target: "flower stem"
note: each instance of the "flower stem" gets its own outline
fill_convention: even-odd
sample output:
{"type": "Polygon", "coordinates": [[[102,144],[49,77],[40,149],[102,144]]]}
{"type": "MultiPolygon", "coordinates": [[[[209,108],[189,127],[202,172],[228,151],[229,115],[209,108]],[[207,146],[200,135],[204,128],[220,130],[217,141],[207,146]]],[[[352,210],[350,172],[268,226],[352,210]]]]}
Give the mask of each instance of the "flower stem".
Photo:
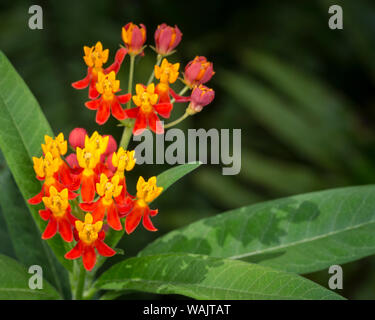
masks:
{"type": "Polygon", "coordinates": [[[80,271],[78,279],[78,283],[76,288],[75,299],[78,300],[82,300],[84,288],[86,275],[86,271],[84,268],[83,263],[80,268],[80,271]]]}
{"type": "Polygon", "coordinates": [[[126,126],[124,129],[120,143],[120,146],[125,150],[127,150],[128,145],[131,137],[135,121],[133,119],[132,124],[126,126]]]}
{"type": "MultiPolygon", "coordinates": [[[[148,80],[147,85],[148,85],[153,81],[154,77],[155,68],[153,68],[153,70],[148,80]]],[[[162,55],[158,54],[156,60],[156,65],[158,65],[159,66],[162,60],[162,55]]]]}
{"type": "Polygon", "coordinates": [[[164,128],[169,128],[181,122],[189,116],[190,115],[186,112],[185,111],[184,115],[183,115],[179,118],[176,120],[165,125],[164,128]]]}
{"type": "MultiPolygon", "coordinates": [[[[130,67],[129,71],[128,88],[128,93],[132,94],[133,79],[134,73],[134,67],[135,55],[130,55],[130,67]]],[[[127,105],[128,110],[129,109],[131,105],[131,101],[130,99],[127,105]]]]}

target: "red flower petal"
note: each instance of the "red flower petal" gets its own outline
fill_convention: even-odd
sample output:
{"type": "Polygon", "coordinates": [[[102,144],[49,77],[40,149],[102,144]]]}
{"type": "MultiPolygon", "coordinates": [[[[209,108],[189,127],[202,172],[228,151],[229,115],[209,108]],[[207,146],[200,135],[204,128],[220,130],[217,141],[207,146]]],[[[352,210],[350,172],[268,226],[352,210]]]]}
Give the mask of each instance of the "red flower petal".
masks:
{"type": "Polygon", "coordinates": [[[91,212],[95,210],[98,204],[98,202],[94,202],[90,203],[79,203],[79,207],[84,211],[91,212]]]}
{"type": "Polygon", "coordinates": [[[85,102],[85,106],[89,109],[92,110],[96,110],[98,109],[100,105],[101,99],[95,99],[97,100],[92,100],[85,102]]]}
{"type": "Polygon", "coordinates": [[[158,117],[155,113],[151,113],[148,118],[149,125],[150,129],[156,133],[156,134],[160,134],[164,133],[164,128],[162,123],[158,117]]]}
{"type": "Polygon", "coordinates": [[[96,121],[99,125],[103,125],[108,119],[110,115],[110,106],[108,102],[102,100],[102,102],[97,112],[96,117],[96,121]]]}
{"type": "Polygon", "coordinates": [[[139,224],[142,218],[143,212],[143,211],[138,208],[134,208],[132,212],[126,217],[125,224],[125,229],[128,234],[131,234],[136,228],[139,224]]]}
{"type": "Polygon", "coordinates": [[[136,135],[138,135],[142,133],[147,126],[147,123],[145,114],[143,112],[139,112],[137,117],[135,123],[133,130],[133,134],[136,135]]]}
{"type": "Polygon", "coordinates": [[[169,88],[169,92],[175,100],[175,102],[181,103],[184,102],[189,102],[191,99],[191,97],[189,96],[186,97],[178,95],[172,88],[169,88]]]}
{"type": "Polygon", "coordinates": [[[90,73],[89,69],[88,69],[86,77],[83,79],[72,83],[72,87],[76,89],[83,89],[87,87],[89,83],[90,79],[90,73]]]}
{"type": "Polygon", "coordinates": [[[48,239],[52,237],[56,234],[57,230],[57,222],[56,220],[52,215],[47,226],[42,236],[42,239],[48,239]]]}
{"type": "Polygon", "coordinates": [[[95,265],[96,261],[96,254],[94,249],[92,246],[88,246],[84,248],[82,257],[83,263],[84,266],[87,271],[91,271],[95,265]]]}
{"type": "Polygon", "coordinates": [[[95,196],[95,177],[94,175],[88,176],[84,176],[86,175],[82,174],[82,181],[81,192],[82,200],[87,203],[93,201],[95,196]]]}
{"type": "Polygon", "coordinates": [[[43,195],[44,197],[44,192],[43,187],[42,189],[38,194],[33,197],[29,199],[28,198],[28,203],[32,205],[34,205],[39,204],[42,200],[43,195]]]}
{"type": "Polygon", "coordinates": [[[129,119],[130,118],[137,118],[138,116],[138,115],[140,108],[138,107],[134,107],[136,108],[126,109],[125,112],[129,119]]]}
{"type": "Polygon", "coordinates": [[[122,228],[121,222],[118,214],[118,210],[114,202],[113,204],[108,207],[107,208],[107,219],[108,225],[114,229],[115,230],[121,230],[122,228]]]}
{"type": "Polygon", "coordinates": [[[105,75],[106,74],[108,74],[112,71],[115,71],[115,73],[119,73],[118,72],[125,57],[127,53],[127,49],[123,48],[121,48],[117,50],[114,63],[104,70],[105,75]]]}
{"type": "Polygon", "coordinates": [[[122,95],[117,96],[118,101],[122,104],[124,104],[128,102],[129,102],[130,98],[131,100],[131,95],[129,92],[128,94],[122,95]]]}
{"type": "Polygon", "coordinates": [[[156,105],[155,104],[154,108],[157,112],[160,115],[165,118],[169,118],[170,116],[170,114],[173,108],[173,105],[169,103],[160,103],[156,105]]]}
{"type": "Polygon", "coordinates": [[[89,88],[89,98],[92,100],[96,99],[99,95],[99,93],[96,88],[96,80],[98,79],[94,79],[94,76],[91,80],[89,88]]]}
{"type": "Polygon", "coordinates": [[[39,210],[39,213],[42,219],[46,221],[49,219],[52,213],[49,209],[45,209],[43,210],[39,210]]]}
{"type": "Polygon", "coordinates": [[[112,100],[111,108],[112,114],[116,119],[120,120],[124,120],[126,118],[126,114],[122,108],[120,104],[115,97],[113,101],[112,100]]]}
{"type": "Polygon", "coordinates": [[[80,257],[82,253],[82,248],[81,241],[80,241],[75,245],[76,246],[72,249],[67,253],[66,253],[64,257],[67,259],[76,259],[80,257]]]}
{"type": "Polygon", "coordinates": [[[115,251],[107,245],[102,241],[101,240],[97,240],[95,243],[95,246],[99,254],[106,257],[110,257],[116,254],[116,251],[115,251]]]}
{"type": "Polygon", "coordinates": [[[143,217],[143,225],[147,230],[152,231],[156,231],[159,229],[156,229],[152,223],[150,218],[150,214],[149,209],[147,209],[144,214],[143,217]]]}
{"type": "Polygon", "coordinates": [[[59,232],[62,238],[67,242],[71,242],[73,239],[73,234],[71,225],[68,220],[63,218],[58,221],[58,224],[59,232]]]}
{"type": "Polygon", "coordinates": [[[103,220],[105,214],[106,208],[103,204],[101,200],[102,199],[98,200],[98,203],[96,207],[92,213],[94,223],[98,221],[103,220]]]}

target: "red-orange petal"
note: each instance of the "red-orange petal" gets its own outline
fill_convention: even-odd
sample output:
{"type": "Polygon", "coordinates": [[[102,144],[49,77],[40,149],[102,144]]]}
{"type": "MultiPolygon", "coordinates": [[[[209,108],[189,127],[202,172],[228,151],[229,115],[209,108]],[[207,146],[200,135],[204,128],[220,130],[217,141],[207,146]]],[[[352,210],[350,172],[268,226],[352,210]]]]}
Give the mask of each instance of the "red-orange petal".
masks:
{"type": "Polygon", "coordinates": [[[107,208],[107,219],[108,225],[114,229],[115,230],[121,230],[122,228],[121,222],[118,214],[118,210],[117,207],[114,202],[108,207],[107,208]]]}
{"type": "Polygon", "coordinates": [[[94,175],[88,176],[82,175],[82,181],[81,192],[82,200],[87,203],[93,201],[95,196],[95,177],[94,175]]]}
{"type": "Polygon", "coordinates": [[[42,239],[49,239],[55,235],[57,231],[57,222],[56,220],[52,215],[49,221],[47,226],[42,235],[42,239]]]}
{"type": "Polygon", "coordinates": [[[97,201],[97,205],[95,209],[93,210],[92,214],[94,223],[96,222],[104,219],[104,215],[105,215],[106,208],[103,204],[101,200],[101,199],[97,201]]]}
{"type": "Polygon", "coordinates": [[[110,257],[116,254],[116,251],[115,251],[106,244],[101,240],[97,240],[95,243],[95,246],[99,254],[106,257],[110,257]]]}
{"type": "Polygon", "coordinates": [[[67,253],[66,253],[64,257],[67,259],[76,259],[80,257],[82,253],[82,245],[80,240],[75,246],[73,249],[72,249],[67,253]]]}
{"type": "Polygon", "coordinates": [[[118,101],[122,104],[124,104],[130,101],[131,97],[131,95],[129,92],[128,94],[122,95],[117,96],[118,101]]]}
{"type": "Polygon", "coordinates": [[[86,77],[83,79],[72,83],[72,87],[76,89],[82,89],[86,88],[89,84],[90,78],[90,73],[89,68],[86,77]]]}
{"type": "Polygon", "coordinates": [[[103,125],[108,119],[110,115],[110,106],[108,102],[106,101],[102,101],[98,110],[96,114],[96,121],[99,125],[103,125]]]}
{"type": "Polygon", "coordinates": [[[158,114],[165,118],[169,118],[172,110],[173,109],[173,105],[170,103],[160,103],[154,106],[154,107],[158,114]]]}
{"type": "Polygon", "coordinates": [[[58,221],[58,226],[59,232],[61,236],[66,242],[70,242],[73,240],[73,236],[72,227],[68,220],[63,218],[58,221]]]}
{"type": "Polygon", "coordinates": [[[41,209],[43,210],[39,210],[39,213],[42,219],[46,221],[49,219],[52,213],[49,209],[41,209]]]}
{"type": "Polygon", "coordinates": [[[145,114],[142,112],[138,112],[138,113],[133,130],[133,134],[136,135],[138,135],[142,133],[147,126],[147,123],[145,114]]]}
{"type": "Polygon", "coordinates": [[[156,134],[160,134],[164,133],[164,128],[162,123],[158,117],[155,113],[151,113],[148,118],[148,121],[150,129],[156,133],[156,134]]]}
{"type": "Polygon", "coordinates": [[[127,117],[125,112],[121,106],[118,100],[116,99],[115,98],[112,102],[111,107],[112,114],[115,118],[119,120],[123,120],[127,117]]]}
{"type": "Polygon", "coordinates": [[[125,222],[125,229],[128,234],[131,234],[136,228],[139,224],[142,218],[143,212],[144,211],[138,208],[134,208],[132,212],[128,215],[127,216],[125,222]]]}
{"type": "Polygon", "coordinates": [[[97,110],[99,108],[101,99],[94,99],[96,100],[92,100],[85,102],[85,105],[88,109],[93,110],[97,110]]]}
{"type": "Polygon", "coordinates": [[[89,87],[89,98],[92,100],[96,99],[99,95],[99,93],[96,88],[96,79],[91,79],[91,81],[89,87]]]}
{"type": "Polygon", "coordinates": [[[42,189],[38,194],[33,197],[29,199],[28,198],[28,203],[32,205],[34,205],[39,204],[42,200],[43,195],[44,197],[44,192],[43,187],[42,189]]]}
{"type": "Polygon", "coordinates": [[[150,218],[150,214],[149,210],[145,210],[145,212],[143,216],[143,226],[149,231],[156,231],[159,229],[156,229],[152,223],[150,218]]]}
{"type": "Polygon", "coordinates": [[[82,258],[84,267],[87,271],[91,271],[95,265],[96,261],[96,255],[95,250],[92,246],[88,246],[83,249],[83,251],[82,258]]]}

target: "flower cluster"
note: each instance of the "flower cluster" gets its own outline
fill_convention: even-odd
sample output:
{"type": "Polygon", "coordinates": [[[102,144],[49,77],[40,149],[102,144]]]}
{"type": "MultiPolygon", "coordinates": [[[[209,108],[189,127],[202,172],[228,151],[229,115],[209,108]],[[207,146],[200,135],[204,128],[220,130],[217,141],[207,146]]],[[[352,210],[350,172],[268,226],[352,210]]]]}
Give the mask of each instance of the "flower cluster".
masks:
{"type": "Polygon", "coordinates": [[[204,57],[198,56],[186,65],[183,77],[179,77],[180,73],[180,63],[170,63],[166,57],[174,53],[182,38],[182,34],[177,26],[173,27],[169,26],[164,23],[158,26],[154,34],[155,46],[150,46],[157,54],[157,61],[149,81],[145,84],[140,83],[135,85],[135,94],[131,93],[131,84],[126,94],[118,95],[120,91],[120,81],[116,78],[117,74],[126,55],[130,55],[129,83],[132,82],[135,56],[143,56],[147,34],[146,28],[142,23],[138,26],[132,23],[128,23],[122,29],[122,39],[124,44],[116,53],[115,60],[112,65],[104,69],[102,65],[107,62],[109,55],[109,49],[104,50],[100,41],[93,47],[84,47],[84,61],[88,67],[86,77],[82,80],[73,83],[73,88],[82,89],[89,86],[89,96],[90,100],[84,104],[88,109],[96,110],[96,122],[101,125],[105,123],[111,114],[123,124],[127,125],[126,119],[134,119],[132,127],[134,135],[141,134],[147,127],[158,134],[164,133],[164,127],[159,117],[166,119],[170,118],[174,103],[190,102],[184,116],[177,121],[173,121],[173,125],[200,111],[214,99],[214,91],[204,85],[214,76],[213,64],[204,57]],[[178,95],[171,87],[178,79],[182,81],[185,87],[178,95]],[[182,96],[188,89],[192,92],[186,96],[182,96]],[[152,81],[156,78],[156,84],[152,81]],[[121,105],[126,105],[126,109],[121,105]]]}
{"type": "Polygon", "coordinates": [[[146,182],[143,177],[139,177],[136,188],[137,192],[135,196],[130,195],[127,190],[126,181],[126,172],[132,170],[135,165],[134,151],[125,150],[121,147],[117,148],[116,142],[112,136],[102,136],[96,131],[90,137],[83,128],[76,128],[69,134],[69,147],[75,151],[68,155],[68,143],[61,132],[56,138],[45,136],[45,141],[42,145],[43,155],[39,158],[33,157],[34,168],[37,179],[43,182],[41,192],[27,201],[31,204],[36,205],[40,203],[44,203],[44,209],[38,210],[42,219],[49,221],[42,235],[42,239],[48,239],[59,233],[64,241],[69,242],[76,241],[76,245],[64,256],[68,259],[74,259],[82,257],[84,267],[88,270],[92,270],[96,262],[96,251],[101,255],[106,257],[113,256],[116,252],[104,242],[106,231],[112,229],[118,231],[123,229],[121,219],[125,217],[125,230],[128,234],[132,233],[142,220],[145,228],[151,231],[157,230],[152,223],[150,217],[155,216],[159,211],[149,209],[149,203],[159,196],[163,189],[157,186],[156,177],[152,177],[146,182]]]}

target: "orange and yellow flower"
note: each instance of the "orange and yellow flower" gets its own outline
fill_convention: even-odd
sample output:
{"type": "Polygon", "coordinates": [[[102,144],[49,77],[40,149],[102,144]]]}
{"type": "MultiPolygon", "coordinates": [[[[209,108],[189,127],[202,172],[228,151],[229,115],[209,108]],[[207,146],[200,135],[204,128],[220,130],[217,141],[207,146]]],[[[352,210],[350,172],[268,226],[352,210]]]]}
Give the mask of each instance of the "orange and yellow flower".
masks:
{"type": "Polygon", "coordinates": [[[159,115],[165,118],[169,118],[173,105],[170,103],[158,103],[159,97],[155,90],[155,85],[152,83],[146,86],[139,84],[136,85],[136,95],[132,97],[134,103],[137,107],[125,110],[128,117],[136,119],[135,124],[133,130],[133,134],[136,135],[141,134],[147,126],[153,131],[158,134],[165,132],[163,126],[158,116],[159,115]]]}
{"type": "Polygon", "coordinates": [[[54,236],[58,232],[65,241],[70,242],[73,240],[72,224],[74,224],[76,219],[71,213],[71,208],[68,201],[68,189],[66,188],[59,192],[57,190],[53,185],[49,189],[49,197],[43,197],[42,199],[45,206],[45,209],[38,211],[42,219],[48,221],[48,224],[42,235],[42,239],[48,239],[54,236]]]}
{"type": "Polygon", "coordinates": [[[155,65],[154,70],[155,78],[161,81],[157,85],[155,91],[159,96],[159,103],[171,103],[170,94],[174,98],[176,102],[188,102],[191,98],[181,96],[174,92],[170,85],[174,83],[177,79],[179,74],[179,69],[180,65],[179,63],[171,64],[167,59],[163,59],[161,66],[155,65]]]}
{"type": "Polygon", "coordinates": [[[125,113],[120,104],[125,104],[132,98],[130,93],[123,95],[116,96],[115,93],[120,90],[120,81],[116,79],[116,75],[114,71],[113,71],[106,75],[101,72],[98,73],[98,81],[96,84],[96,88],[101,97],[95,100],[92,100],[85,103],[87,108],[93,110],[97,110],[96,118],[96,122],[101,125],[105,123],[108,119],[111,113],[116,119],[123,120],[127,117],[125,113]]]}
{"type": "Polygon", "coordinates": [[[83,222],[79,220],[75,221],[75,226],[77,234],[77,243],[74,248],[64,255],[66,259],[76,259],[82,257],[83,264],[86,270],[90,271],[94,268],[96,261],[96,255],[95,248],[99,254],[105,257],[109,257],[113,256],[116,252],[114,250],[104,243],[105,234],[102,229],[103,225],[102,221],[93,222],[93,218],[91,214],[87,213],[83,222]]]}
{"type": "Polygon", "coordinates": [[[156,183],[157,179],[155,176],[151,178],[146,182],[142,176],[140,176],[136,186],[137,192],[136,197],[133,208],[130,212],[126,217],[125,224],[125,229],[128,234],[132,233],[136,228],[139,224],[142,219],[143,225],[147,230],[152,231],[158,231],[153,225],[151,221],[150,216],[155,216],[158,212],[158,210],[151,210],[148,205],[150,203],[160,195],[163,190],[163,187],[158,187],[156,183]]]}
{"type": "Polygon", "coordinates": [[[99,73],[107,74],[113,71],[113,72],[117,73],[118,72],[125,57],[127,52],[127,50],[123,48],[118,49],[116,53],[115,59],[114,63],[107,68],[103,69],[103,65],[108,61],[109,53],[108,49],[103,50],[102,42],[97,42],[95,46],[89,47],[84,45],[84,54],[85,54],[83,58],[88,68],[86,77],[83,79],[72,83],[72,86],[76,89],[83,89],[89,86],[89,99],[95,99],[99,96],[99,92],[97,90],[96,85],[98,78],[99,73]]]}

